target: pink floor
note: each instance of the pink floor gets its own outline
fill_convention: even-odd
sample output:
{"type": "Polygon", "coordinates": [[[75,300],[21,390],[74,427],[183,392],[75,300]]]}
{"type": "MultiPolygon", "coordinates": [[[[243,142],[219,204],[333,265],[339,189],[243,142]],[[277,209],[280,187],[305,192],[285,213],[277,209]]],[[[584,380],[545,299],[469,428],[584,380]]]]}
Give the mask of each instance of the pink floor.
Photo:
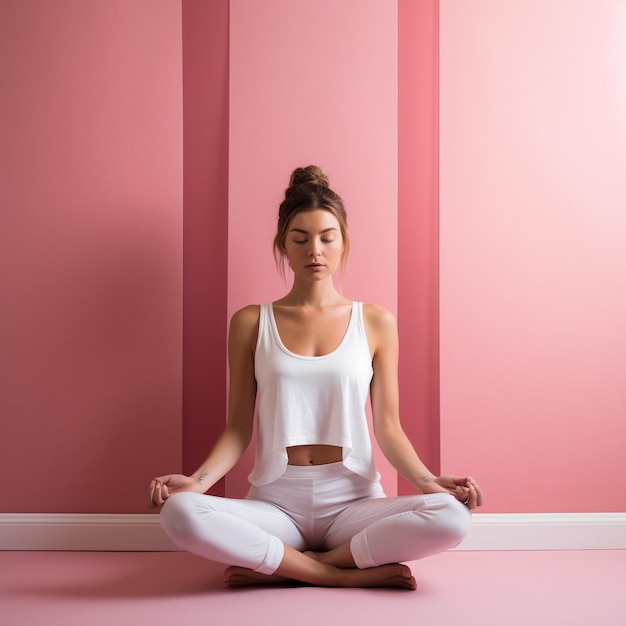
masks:
{"type": "Polygon", "coordinates": [[[0,552],[0,625],[13,626],[188,625],[228,626],[232,625],[359,626],[436,626],[440,625],[523,626],[626,626],[626,551],[579,551],[575,552],[449,552],[411,565],[419,586],[417,591],[301,588],[266,588],[227,590],[222,587],[222,568],[185,553],[0,552]]]}

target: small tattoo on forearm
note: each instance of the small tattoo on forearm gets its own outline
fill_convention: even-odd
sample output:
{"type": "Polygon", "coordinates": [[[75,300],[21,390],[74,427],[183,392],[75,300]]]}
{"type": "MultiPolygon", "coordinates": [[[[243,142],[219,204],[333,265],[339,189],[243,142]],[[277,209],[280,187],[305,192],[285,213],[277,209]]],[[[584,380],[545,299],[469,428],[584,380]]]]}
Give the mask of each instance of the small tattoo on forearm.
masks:
{"type": "Polygon", "coordinates": [[[196,477],[196,481],[199,483],[201,483],[205,480],[204,479],[208,477],[208,472],[204,472],[202,473],[196,477]]]}

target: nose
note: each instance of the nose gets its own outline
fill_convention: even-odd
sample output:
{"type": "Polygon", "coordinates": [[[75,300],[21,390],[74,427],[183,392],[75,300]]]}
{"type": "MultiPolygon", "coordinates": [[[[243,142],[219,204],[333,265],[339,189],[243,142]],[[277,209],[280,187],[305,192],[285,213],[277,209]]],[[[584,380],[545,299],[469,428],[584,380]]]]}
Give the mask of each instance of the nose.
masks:
{"type": "Polygon", "coordinates": [[[312,258],[315,258],[321,254],[319,242],[313,240],[311,246],[310,254],[312,258]]]}

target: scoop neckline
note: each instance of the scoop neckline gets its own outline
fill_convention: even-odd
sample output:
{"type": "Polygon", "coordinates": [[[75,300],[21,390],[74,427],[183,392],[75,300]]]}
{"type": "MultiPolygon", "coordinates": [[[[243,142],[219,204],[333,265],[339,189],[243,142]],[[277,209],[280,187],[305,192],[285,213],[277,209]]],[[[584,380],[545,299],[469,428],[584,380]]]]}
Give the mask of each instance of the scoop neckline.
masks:
{"type": "Polygon", "coordinates": [[[277,340],[278,345],[283,351],[289,355],[299,359],[310,360],[318,360],[330,357],[339,351],[345,343],[352,329],[355,319],[356,302],[352,300],[349,322],[342,338],[338,345],[329,353],[322,355],[312,356],[302,355],[294,352],[287,348],[282,339],[278,330],[277,324],[274,313],[274,303],[270,302],[268,305],[270,320],[273,332],[277,340]]]}

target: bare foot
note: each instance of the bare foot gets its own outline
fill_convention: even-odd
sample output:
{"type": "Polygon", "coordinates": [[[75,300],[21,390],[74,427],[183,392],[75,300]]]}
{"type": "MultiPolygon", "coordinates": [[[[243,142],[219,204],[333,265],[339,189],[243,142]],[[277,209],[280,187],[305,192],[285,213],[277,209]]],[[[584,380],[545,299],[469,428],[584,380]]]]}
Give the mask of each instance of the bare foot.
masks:
{"type": "Polygon", "coordinates": [[[295,584],[298,582],[275,574],[269,575],[256,572],[251,569],[235,566],[229,566],[224,573],[224,579],[225,585],[229,588],[239,588],[251,586],[287,584],[295,584]]]}
{"type": "MultiPolygon", "coordinates": [[[[416,581],[407,565],[397,564],[390,564],[371,568],[363,569],[354,568],[350,569],[337,569],[338,576],[332,582],[318,584],[324,586],[371,588],[379,587],[412,590],[416,590],[416,581]]],[[[234,566],[226,568],[224,575],[224,580],[227,588],[240,588],[252,586],[285,584],[298,585],[308,584],[274,574],[270,575],[258,573],[250,569],[234,566]]],[[[312,558],[311,553],[306,554],[312,558]]]]}
{"type": "Polygon", "coordinates": [[[336,550],[329,552],[321,552],[305,551],[303,554],[320,563],[332,565],[340,570],[344,570],[349,577],[347,586],[384,587],[391,587],[404,588],[412,590],[416,590],[416,582],[408,566],[400,564],[392,564],[359,570],[354,564],[351,554],[347,558],[336,550]]]}
{"type": "Polygon", "coordinates": [[[417,586],[415,580],[408,566],[401,564],[390,564],[364,569],[346,569],[340,570],[345,576],[344,580],[339,585],[343,587],[383,587],[396,588],[410,590],[415,590],[417,586]]]}

